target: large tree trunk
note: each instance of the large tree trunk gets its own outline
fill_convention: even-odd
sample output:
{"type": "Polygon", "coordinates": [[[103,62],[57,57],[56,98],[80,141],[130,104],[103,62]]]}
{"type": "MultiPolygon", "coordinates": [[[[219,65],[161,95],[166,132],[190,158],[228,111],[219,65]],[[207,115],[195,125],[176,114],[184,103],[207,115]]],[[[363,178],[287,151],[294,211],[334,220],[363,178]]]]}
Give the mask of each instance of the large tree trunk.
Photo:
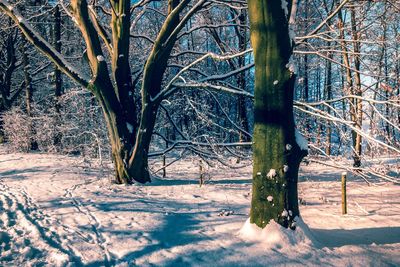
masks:
{"type": "Polygon", "coordinates": [[[134,156],[135,132],[131,121],[128,121],[124,114],[124,112],[113,91],[113,87],[110,80],[104,79],[106,80],[97,80],[88,88],[93,91],[102,108],[108,131],[111,147],[112,156],[115,168],[115,182],[119,184],[129,184],[135,181],[143,183],[147,182],[148,172],[143,168],[139,168],[130,164],[130,158],[134,156]]]}
{"type": "Polygon", "coordinates": [[[294,228],[293,219],[299,215],[297,185],[299,164],[306,151],[300,149],[295,137],[295,127],[293,113],[293,99],[295,76],[288,68],[292,50],[292,46],[288,31],[288,20],[281,6],[281,1],[266,1],[248,0],[251,30],[251,42],[254,50],[255,68],[255,102],[253,146],[253,183],[250,221],[263,229],[272,219],[283,226],[294,228]]]}
{"type": "MultiPolygon", "coordinates": [[[[176,35],[171,35],[180,22],[179,15],[166,20],[147,60],[144,68],[141,92],[142,107],[140,120],[138,125],[135,143],[132,155],[128,163],[130,168],[129,173],[136,181],[143,183],[151,181],[148,168],[148,154],[157,114],[159,106],[161,100],[154,100],[161,90],[162,81],[167,65],[168,60],[176,40],[176,35]]],[[[168,14],[172,14],[180,3],[180,0],[168,0],[168,14]]]]}

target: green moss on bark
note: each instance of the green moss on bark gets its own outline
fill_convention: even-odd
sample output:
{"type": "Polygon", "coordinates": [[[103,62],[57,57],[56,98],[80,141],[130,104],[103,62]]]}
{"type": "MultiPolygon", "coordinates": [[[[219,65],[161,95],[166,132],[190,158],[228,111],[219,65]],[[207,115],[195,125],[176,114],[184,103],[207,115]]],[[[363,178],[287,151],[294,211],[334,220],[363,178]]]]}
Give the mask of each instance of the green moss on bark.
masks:
{"type": "Polygon", "coordinates": [[[251,40],[254,51],[255,65],[255,103],[253,145],[253,178],[252,199],[250,217],[251,222],[263,228],[268,224],[270,220],[274,220],[285,227],[292,227],[293,220],[299,213],[297,198],[297,178],[299,164],[304,153],[300,149],[295,140],[293,112],[293,105],[294,75],[287,68],[292,51],[292,45],[289,36],[288,22],[280,1],[266,1],[248,0],[251,29],[251,40]]]}

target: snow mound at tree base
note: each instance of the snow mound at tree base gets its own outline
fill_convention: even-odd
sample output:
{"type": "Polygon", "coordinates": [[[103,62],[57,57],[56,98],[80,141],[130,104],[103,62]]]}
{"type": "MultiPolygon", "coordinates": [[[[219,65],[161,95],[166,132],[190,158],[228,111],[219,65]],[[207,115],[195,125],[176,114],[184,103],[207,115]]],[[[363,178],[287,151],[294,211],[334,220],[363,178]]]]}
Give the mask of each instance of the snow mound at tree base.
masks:
{"type": "Polygon", "coordinates": [[[250,218],[247,220],[239,232],[239,236],[244,240],[249,242],[258,243],[262,243],[262,245],[268,248],[289,248],[301,245],[302,246],[314,246],[316,242],[309,228],[303,221],[301,217],[295,217],[296,225],[296,229],[294,230],[288,229],[283,227],[274,221],[272,220],[267,224],[265,228],[259,228],[256,224],[250,223],[250,218]]]}

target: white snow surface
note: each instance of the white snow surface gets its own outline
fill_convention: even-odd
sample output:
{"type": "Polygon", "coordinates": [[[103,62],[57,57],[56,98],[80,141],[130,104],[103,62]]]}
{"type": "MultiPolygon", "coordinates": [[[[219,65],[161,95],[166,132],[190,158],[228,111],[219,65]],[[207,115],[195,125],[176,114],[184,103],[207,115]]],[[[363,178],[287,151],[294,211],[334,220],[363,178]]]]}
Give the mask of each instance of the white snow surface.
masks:
{"type": "MultiPolygon", "coordinates": [[[[110,184],[111,168],[99,168],[98,162],[83,160],[82,158],[35,153],[29,154],[7,152],[4,147],[0,145],[0,266],[235,266],[400,266],[400,208],[398,201],[400,194],[400,186],[389,183],[383,183],[370,186],[349,174],[347,183],[348,215],[341,215],[340,170],[312,164],[302,167],[300,172],[299,195],[305,205],[300,206],[301,218],[297,218],[297,227],[295,232],[283,228],[272,221],[262,230],[248,222],[251,197],[251,166],[241,169],[231,169],[221,166],[206,170],[212,179],[200,188],[198,181],[198,159],[188,158],[167,168],[167,179],[154,179],[152,184],[127,186],[110,184]],[[223,210],[233,211],[225,214],[220,215],[223,210]]],[[[162,159],[154,159],[149,164],[154,171],[161,166],[162,159]]]]}
{"type": "Polygon", "coordinates": [[[303,251],[309,248],[313,245],[313,238],[311,232],[307,226],[300,217],[296,217],[295,220],[297,225],[296,227],[296,231],[284,228],[274,221],[270,221],[265,228],[259,228],[257,225],[250,223],[250,219],[247,220],[239,232],[240,237],[247,241],[259,243],[266,248],[277,248],[289,252],[293,249],[303,251]]]}

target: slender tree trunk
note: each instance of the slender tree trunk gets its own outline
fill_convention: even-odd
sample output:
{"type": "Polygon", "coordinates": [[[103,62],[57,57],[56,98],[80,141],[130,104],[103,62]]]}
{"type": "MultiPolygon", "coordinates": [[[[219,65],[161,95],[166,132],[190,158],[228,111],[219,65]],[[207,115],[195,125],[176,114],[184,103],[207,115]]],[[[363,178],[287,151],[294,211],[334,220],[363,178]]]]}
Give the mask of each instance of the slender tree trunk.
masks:
{"type": "MultiPolygon", "coordinates": [[[[328,58],[326,59],[325,90],[325,99],[329,101],[332,97],[332,66],[333,52],[329,51],[328,54],[328,58]]],[[[332,139],[332,125],[331,123],[328,119],[326,122],[326,141],[325,152],[328,156],[331,155],[332,151],[332,139]]],[[[328,6],[327,2],[325,0],[324,3],[324,7],[327,14],[331,13],[331,9],[328,6]]],[[[331,42],[328,41],[327,44],[328,50],[330,50],[332,46],[331,42]]],[[[327,114],[331,114],[331,108],[326,106],[327,110],[327,114]]],[[[332,34],[328,33],[328,37],[332,34]]],[[[327,22],[330,23],[330,21],[327,22]]]]}
{"type": "Polygon", "coordinates": [[[30,137],[30,150],[36,150],[38,149],[38,145],[35,139],[35,131],[34,126],[32,122],[32,112],[33,94],[32,79],[30,73],[31,68],[28,55],[27,48],[28,44],[25,42],[23,42],[22,47],[22,56],[24,75],[25,92],[25,96],[26,112],[29,119],[30,137]]]}
{"type": "Polygon", "coordinates": [[[272,219],[283,226],[294,228],[293,219],[299,215],[297,185],[299,164],[306,151],[301,150],[296,141],[293,113],[293,99],[295,75],[288,69],[289,59],[292,53],[292,46],[288,31],[288,19],[285,14],[280,1],[266,1],[248,0],[251,30],[251,42],[254,50],[255,68],[255,99],[253,147],[253,176],[252,199],[250,215],[250,221],[263,229],[272,219]]]}
{"type": "MultiPolygon", "coordinates": [[[[240,27],[238,27],[237,32],[239,47],[239,51],[245,51],[247,46],[246,21],[246,12],[242,10],[239,15],[239,20],[240,27]]],[[[246,105],[246,100],[241,94],[238,98],[238,118],[239,124],[243,130],[249,133],[249,126],[246,105]]],[[[246,91],[246,77],[245,72],[241,72],[238,76],[238,85],[242,90],[246,91]]],[[[239,132],[239,142],[248,142],[251,138],[247,135],[243,134],[243,132],[239,132]]],[[[246,57],[242,56],[238,58],[238,67],[240,68],[245,66],[245,58],[246,57]]]]}
{"type": "MultiPolygon", "coordinates": [[[[354,66],[355,70],[354,75],[355,84],[354,92],[356,96],[361,97],[357,98],[353,101],[354,105],[354,118],[355,126],[360,132],[362,129],[362,117],[363,113],[362,108],[362,101],[360,98],[362,97],[361,79],[360,74],[360,57],[359,53],[361,52],[359,38],[359,34],[356,23],[356,17],[355,8],[351,6],[351,23],[352,33],[354,45],[353,44],[354,58],[354,66]]],[[[354,152],[353,158],[354,160],[353,167],[361,167],[362,139],[362,135],[354,130],[352,133],[354,152]]]]}
{"type": "MultiPolygon", "coordinates": [[[[327,69],[326,88],[326,100],[328,100],[332,99],[332,61],[331,63],[332,58],[332,54],[330,53],[329,53],[327,62],[327,69]]],[[[326,123],[326,147],[325,151],[327,155],[331,155],[331,147],[332,129],[331,124],[328,120],[326,123]]],[[[328,106],[327,111],[329,115],[331,112],[330,108],[328,106]]],[[[329,48],[329,43],[328,46],[329,48]]]]}
{"type": "MultiPolygon", "coordinates": [[[[238,15],[237,24],[240,25],[235,27],[235,31],[238,41],[239,51],[245,51],[247,44],[246,17],[246,11],[240,10],[238,15]]],[[[237,119],[241,128],[247,133],[249,133],[249,125],[246,106],[246,101],[243,96],[239,95],[237,103],[237,119]]],[[[215,28],[209,28],[208,30],[215,41],[218,47],[222,53],[227,53],[226,45],[221,39],[219,34],[215,28]]],[[[236,65],[233,59],[228,60],[229,67],[233,71],[237,69],[245,66],[245,56],[240,56],[236,65]]],[[[238,74],[237,81],[238,87],[245,91],[246,87],[246,76],[244,70],[238,74]]],[[[247,142],[250,140],[250,136],[240,131],[239,134],[239,142],[247,142]]],[[[209,12],[207,18],[210,24],[212,24],[212,16],[209,12]]],[[[231,10],[234,15],[232,19],[236,19],[236,10],[231,10]]]]}
{"type": "MultiPolygon", "coordinates": [[[[346,76],[346,84],[345,93],[349,93],[353,95],[361,94],[361,84],[360,80],[353,82],[351,67],[349,59],[348,50],[346,45],[344,31],[344,24],[341,11],[338,12],[339,24],[338,22],[340,35],[342,52],[343,54],[343,62],[345,66],[346,76]]],[[[358,167],[361,165],[361,136],[356,131],[352,129],[351,132],[352,137],[353,155],[353,166],[358,167]]],[[[358,116],[362,114],[362,102],[357,100],[353,98],[350,102],[350,116],[355,125],[355,127],[361,129],[361,125],[358,116]],[[361,114],[358,113],[360,110],[361,114]]],[[[354,40],[354,49],[356,52],[357,48],[356,40],[354,40]]],[[[356,59],[355,62],[355,69],[357,70],[357,65],[358,63],[358,71],[359,69],[359,61],[357,64],[356,59]]],[[[353,28],[353,38],[357,38],[354,34],[357,32],[353,28]]],[[[355,75],[355,79],[359,78],[359,74],[355,75]]],[[[353,12],[352,13],[352,20],[353,22],[353,12]]],[[[352,22],[352,26],[356,27],[352,22]]],[[[357,55],[355,55],[355,59],[357,58],[357,55]]]]}
{"type": "MultiPolygon", "coordinates": [[[[321,101],[323,98],[323,90],[321,90],[321,69],[318,65],[316,73],[316,79],[315,88],[314,93],[315,91],[315,97],[316,101],[321,101]]],[[[320,147],[321,145],[322,138],[321,137],[323,130],[322,124],[320,123],[318,118],[315,119],[316,129],[317,133],[316,140],[317,147],[320,147]]]]}
{"type": "MultiPolygon", "coordinates": [[[[396,81],[397,89],[397,94],[399,97],[400,93],[400,63],[398,60],[397,63],[395,65],[395,77],[397,77],[397,83],[396,81]]],[[[399,46],[397,42],[396,47],[396,51],[395,55],[397,59],[398,58],[400,57],[399,49],[400,51],[399,46]]],[[[400,125],[400,108],[397,108],[397,117],[398,125],[400,125]]],[[[398,27],[397,30],[396,38],[399,38],[400,35],[399,34],[398,27]]],[[[395,113],[394,116],[396,116],[395,113]]]]}
{"type": "MultiPolygon", "coordinates": [[[[384,78],[385,85],[388,85],[388,80],[389,72],[388,67],[389,69],[388,59],[388,55],[386,47],[386,29],[387,27],[385,23],[384,25],[384,32],[383,41],[385,42],[383,46],[385,52],[384,53],[384,68],[385,80],[384,78]]],[[[391,140],[395,139],[395,135],[391,136],[391,126],[389,122],[385,122],[385,128],[387,136],[388,143],[390,143],[390,139],[391,140]]],[[[385,105],[385,117],[389,119],[390,117],[390,106],[387,102],[385,105]]],[[[390,92],[387,90],[385,90],[385,101],[388,101],[390,97],[390,92]]]]}
{"type": "MultiPolygon", "coordinates": [[[[304,86],[304,90],[303,99],[306,103],[309,102],[310,98],[309,79],[309,66],[308,55],[306,52],[304,55],[304,82],[303,80],[304,86]]],[[[306,116],[305,121],[305,127],[307,134],[312,132],[311,124],[309,116],[306,116]]],[[[308,0],[305,0],[304,7],[305,7],[304,11],[304,15],[305,20],[308,20],[308,0]]],[[[311,141],[311,134],[307,135],[307,141],[311,141]]],[[[307,25],[305,23],[304,28],[305,26],[304,32],[308,31],[307,25]]],[[[306,44],[304,49],[308,50],[308,46],[306,44]]],[[[307,43],[307,40],[304,41],[307,43]]]]}
{"type": "MultiPolygon", "coordinates": [[[[60,98],[62,94],[62,81],[61,72],[57,66],[55,66],[54,73],[54,87],[55,109],[56,115],[55,126],[56,130],[53,142],[57,149],[61,144],[62,134],[56,127],[60,125],[61,117],[61,111],[60,98]]],[[[54,14],[55,22],[53,30],[53,39],[55,50],[61,54],[61,13],[58,5],[57,4],[54,10],[54,14]]]]}
{"type": "MultiPolygon", "coordinates": [[[[309,102],[309,80],[308,61],[308,56],[306,53],[304,56],[304,100],[306,103],[309,102]]],[[[307,116],[306,119],[306,123],[305,127],[307,132],[310,133],[311,133],[311,127],[310,120],[307,116]]],[[[311,135],[310,135],[306,138],[308,138],[308,141],[310,141],[311,135]]]]}
{"type": "MultiPolygon", "coordinates": [[[[382,74],[382,73],[384,66],[384,57],[386,53],[386,47],[384,44],[380,52],[379,61],[379,67],[378,76],[379,78],[382,74]]],[[[375,110],[373,109],[371,110],[370,121],[370,132],[372,133],[376,131],[376,128],[379,123],[376,123],[375,120],[375,110]]],[[[380,83],[376,83],[376,84],[373,96],[373,100],[377,100],[378,93],[379,89],[380,83]]],[[[386,39],[386,27],[384,27],[383,38],[385,42],[386,39]]],[[[371,147],[369,144],[369,148],[371,147]]]]}

